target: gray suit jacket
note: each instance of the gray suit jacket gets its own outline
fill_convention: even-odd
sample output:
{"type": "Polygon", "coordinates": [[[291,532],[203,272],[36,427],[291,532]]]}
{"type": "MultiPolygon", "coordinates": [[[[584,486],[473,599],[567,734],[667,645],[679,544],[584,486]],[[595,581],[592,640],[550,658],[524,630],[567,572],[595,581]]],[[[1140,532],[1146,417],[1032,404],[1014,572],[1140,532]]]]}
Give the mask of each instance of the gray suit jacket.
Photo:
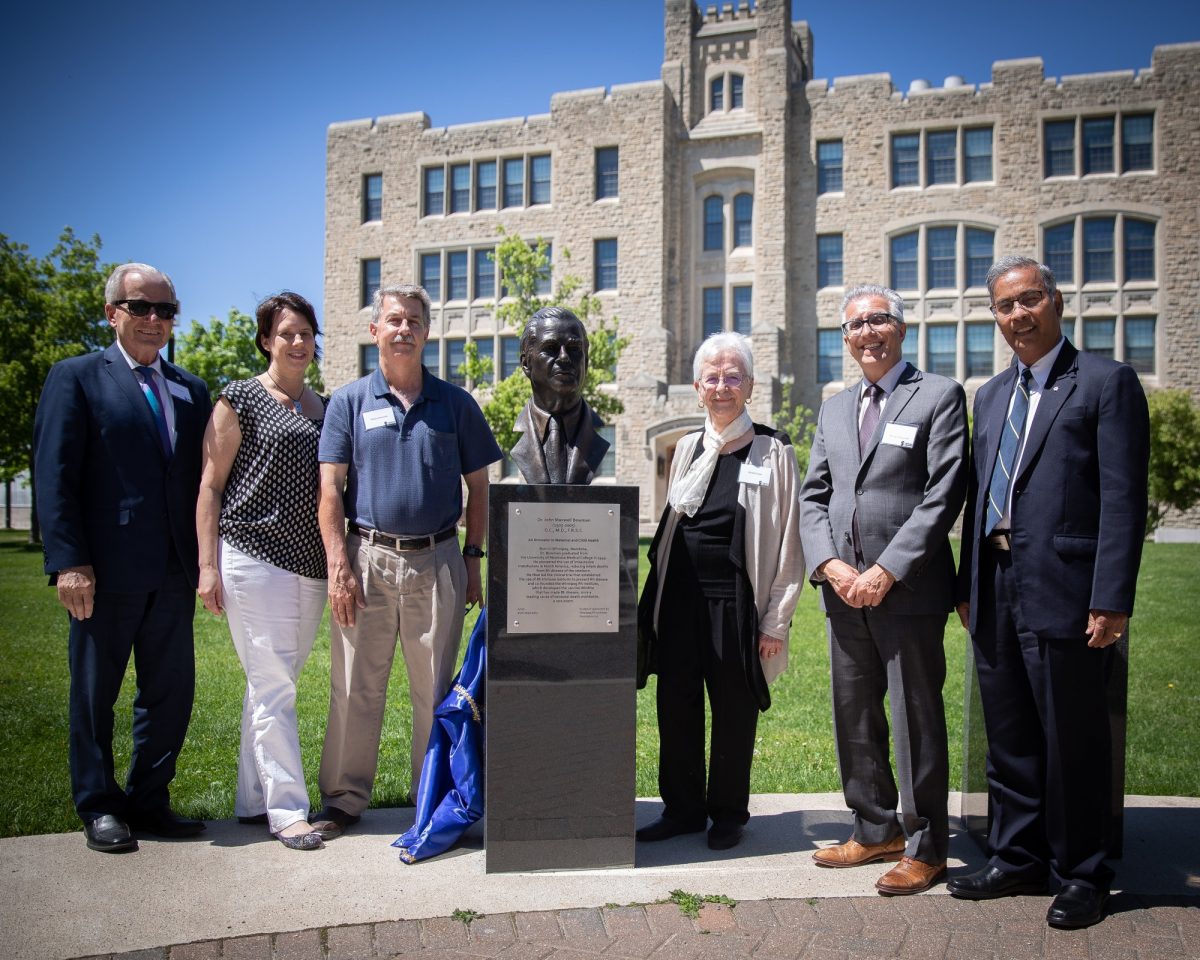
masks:
{"type": "Polygon", "coordinates": [[[911,615],[945,613],[954,607],[955,572],[948,534],[963,504],[967,480],[967,422],[964,390],[956,381],[920,371],[908,364],[887,404],[873,438],[861,458],[858,447],[858,383],[822,403],[806,478],[800,490],[800,530],[808,576],[822,591],[823,608],[827,613],[850,611],[828,584],[814,578],[820,564],[835,557],[857,567],[852,532],[854,516],[857,511],[865,567],[878,563],[898,579],[880,606],[880,612],[911,615]]]}

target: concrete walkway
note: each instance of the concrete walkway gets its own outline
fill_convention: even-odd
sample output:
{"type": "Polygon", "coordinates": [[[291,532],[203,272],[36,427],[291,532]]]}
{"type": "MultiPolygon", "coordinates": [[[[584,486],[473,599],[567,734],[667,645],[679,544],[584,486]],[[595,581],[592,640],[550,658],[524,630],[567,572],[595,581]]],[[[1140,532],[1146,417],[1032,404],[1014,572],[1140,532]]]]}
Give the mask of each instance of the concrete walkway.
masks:
{"type": "MultiPolygon", "coordinates": [[[[557,873],[485,874],[481,830],[473,830],[459,847],[436,859],[406,867],[388,844],[411,823],[413,809],[371,810],[349,834],[310,854],[287,850],[260,828],[215,821],[198,841],[143,840],[136,854],[104,855],[87,850],[81,833],[0,840],[0,958],[119,957],[123,960],[274,960],[419,956],[428,960],[445,957],[580,958],[602,953],[607,957],[717,958],[1018,957],[1135,958],[1200,957],[1200,799],[1127,797],[1125,858],[1119,862],[1112,916],[1088,931],[1050,931],[1043,920],[1049,897],[1022,897],[975,905],[944,896],[944,885],[916,898],[880,898],[872,886],[886,866],[831,871],[814,865],[811,850],[845,838],[851,821],[839,794],[755,796],[745,841],[731,852],[712,853],[700,834],[638,847],[636,869],[557,873]],[[666,900],[674,890],[727,897],[738,905],[709,904],[694,920],[666,900]],[[456,910],[480,915],[468,924],[452,917],[456,910]]],[[[984,860],[973,840],[957,833],[951,839],[950,872],[976,869],[984,860]]],[[[639,825],[657,816],[658,801],[637,801],[639,825]]]]}

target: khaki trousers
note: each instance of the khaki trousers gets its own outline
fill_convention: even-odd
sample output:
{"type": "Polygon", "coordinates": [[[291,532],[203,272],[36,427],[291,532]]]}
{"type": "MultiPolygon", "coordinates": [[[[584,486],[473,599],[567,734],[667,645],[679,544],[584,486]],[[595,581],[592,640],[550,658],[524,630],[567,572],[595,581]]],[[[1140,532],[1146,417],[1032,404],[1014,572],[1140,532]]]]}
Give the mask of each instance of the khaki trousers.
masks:
{"type": "Polygon", "coordinates": [[[360,583],[366,607],[357,611],[355,627],[331,629],[331,693],[328,723],[319,774],[319,785],[324,805],[336,807],[349,815],[359,815],[368,807],[376,771],[389,677],[398,637],[408,673],[412,720],[411,763],[411,796],[415,799],[433,720],[433,710],[447,692],[454,673],[462,633],[467,576],[457,538],[450,538],[431,548],[400,552],[349,533],[347,546],[352,568],[360,583]]]}

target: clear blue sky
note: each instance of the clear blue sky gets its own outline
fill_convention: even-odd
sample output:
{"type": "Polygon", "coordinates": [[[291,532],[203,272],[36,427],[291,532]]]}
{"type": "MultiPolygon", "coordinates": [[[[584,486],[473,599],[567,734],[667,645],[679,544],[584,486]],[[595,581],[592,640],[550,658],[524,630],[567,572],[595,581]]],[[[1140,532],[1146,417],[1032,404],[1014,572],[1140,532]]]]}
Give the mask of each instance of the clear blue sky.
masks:
{"type": "MultiPolygon", "coordinates": [[[[325,131],[330,122],[422,110],[435,126],[548,112],[553,92],[659,78],[662,55],[663,6],[660,0],[464,0],[424,3],[413,0],[328,2],[137,0],[111,5],[71,0],[65,4],[26,2],[8,5],[0,28],[0,60],[6,69],[0,156],[0,232],[44,255],[66,224],[85,236],[100,233],[105,260],[146,260],[173,274],[187,320],[226,314],[231,306],[250,312],[259,298],[287,287],[303,293],[322,311],[325,131]]],[[[936,83],[955,73],[972,83],[988,82],[994,60],[1041,55],[1048,76],[1149,67],[1155,44],[1200,40],[1200,5],[1182,0],[1023,0],[894,4],[877,0],[793,1],[792,20],[808,20],[815,35],[815,76],[823,78],[888,71],[900,90],[917,76],[936,83]]]]}

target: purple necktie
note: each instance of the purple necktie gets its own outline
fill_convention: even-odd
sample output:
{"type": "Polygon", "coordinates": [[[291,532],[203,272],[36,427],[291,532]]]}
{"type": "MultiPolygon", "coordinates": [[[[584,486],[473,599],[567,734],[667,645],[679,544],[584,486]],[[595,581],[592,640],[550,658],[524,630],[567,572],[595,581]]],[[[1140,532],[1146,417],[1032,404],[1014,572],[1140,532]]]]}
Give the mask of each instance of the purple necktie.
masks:
{"type": "Polygon", "coordinates": [[[881,414],[880,399],[883,391],[877,384],[870,384],[867,388],[868,405],[863,415],[859,430],[859,446],[860,456],[865,454],[879,422],[881,414]]]}
{"type": "Polygon", "coordinates": [[[160,441],[165,455],[170,459],[173,450],[165,415],[164,402],[152,367],[142,365],[135,368],[140,376],[143,392],[154,414],[158,429],[160,441]]]}

